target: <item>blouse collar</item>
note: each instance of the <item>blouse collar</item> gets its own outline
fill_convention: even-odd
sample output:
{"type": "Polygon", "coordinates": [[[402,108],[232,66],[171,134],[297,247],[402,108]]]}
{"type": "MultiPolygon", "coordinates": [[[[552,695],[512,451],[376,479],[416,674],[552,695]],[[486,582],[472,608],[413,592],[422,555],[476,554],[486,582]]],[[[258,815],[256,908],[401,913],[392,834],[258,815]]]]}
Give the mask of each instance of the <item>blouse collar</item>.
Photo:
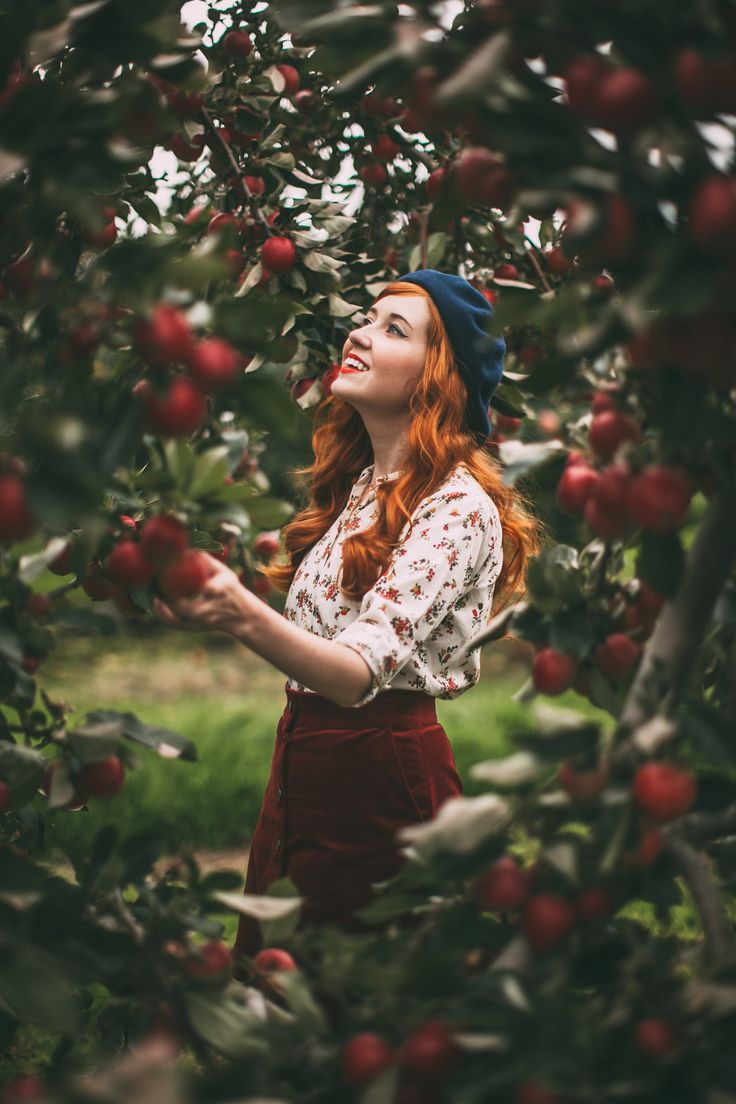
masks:
{"type": "MultiPolygon", "coordinates": [[[[374,464],[365,468],[360,474],[354,485],[348,500],[348,509],[358,500],[365,489],[366,485],[371,481],[375,466],[374,464]]],[[[403,473],[403,469],[401,469],[378,478],[377,483],[382,483],[394,480],[403,473]]],[[[366,506],[375,499],[375,487],[371,487],[361,506],[366,506]]]]}

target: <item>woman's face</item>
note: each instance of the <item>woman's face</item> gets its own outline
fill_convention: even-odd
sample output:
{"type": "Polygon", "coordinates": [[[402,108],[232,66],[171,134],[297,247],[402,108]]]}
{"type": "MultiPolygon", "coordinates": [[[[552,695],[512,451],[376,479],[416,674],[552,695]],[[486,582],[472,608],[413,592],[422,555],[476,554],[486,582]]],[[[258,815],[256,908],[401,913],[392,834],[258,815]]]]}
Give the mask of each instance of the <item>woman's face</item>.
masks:
{"type": "Polygon", "coordinates": [[[429,306],[421,296],[387,295],[375,303],[365,314],[356,316],[358,326],[348,335],[343,348],[341,371],[332,384],[332,392],[352,405],[363,415],[396,421],[408,413],[409,402],[423,373],[427,353],[430,322],[429,306]],[[356,362],[356,358],[368,369],[364,371],[356,362]]]}

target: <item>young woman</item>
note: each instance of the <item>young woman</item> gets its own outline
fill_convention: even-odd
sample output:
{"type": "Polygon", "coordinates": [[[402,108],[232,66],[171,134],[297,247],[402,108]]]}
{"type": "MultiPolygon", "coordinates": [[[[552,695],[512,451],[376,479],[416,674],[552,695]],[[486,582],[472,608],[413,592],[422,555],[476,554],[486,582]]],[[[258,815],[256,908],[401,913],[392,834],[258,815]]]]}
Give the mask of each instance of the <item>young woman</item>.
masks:
{"type": "MultiPolygon", "coordinates": [[[[492,611],[519,590],[528,556],[537,547],[537,526],[514,489],[504,484],[497,463],[484,447],[490,435],[488,405],[502,372],[505,342],[487,334],[492,310],[484,297],[463,278],[424,269],[389,284],[344,342],[341,370],[315,417],[313,465],[296,473],[308,477],[309,502],[282,531],[285,558],[264,571],[276,587],[289,592],[283,616],[242,587],[233,571],[212,559],[213,574],[200,597],[157,607],[162,620],[179,627],[229,632],[288,676],[286,707],[278,725],[270,777],[251,846],[245,892],[261,895],[275,879],[290,876],[304,899],[300,923],[334,923],[353,931],[362,928],[354,913],[373,897],[372,884],[390,877],[402,863],[395,836],[401,826],[432,818],[445,800],[463,791],[448,738],[436,717],[435,698],[455,698],[477,683],[480,671],[479,651],[458,658],[463,644],[485,626],[492,611]]],[[[261,947],[258,923],[242,918],[235,948],[251,956],[261,947]]]]}

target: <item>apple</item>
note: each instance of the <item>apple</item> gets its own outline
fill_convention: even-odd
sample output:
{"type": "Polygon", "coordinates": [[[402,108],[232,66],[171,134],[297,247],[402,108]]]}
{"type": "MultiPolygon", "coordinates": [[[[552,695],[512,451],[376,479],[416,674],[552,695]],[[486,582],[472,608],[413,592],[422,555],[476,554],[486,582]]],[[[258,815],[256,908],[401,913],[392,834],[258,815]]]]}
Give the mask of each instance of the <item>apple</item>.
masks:
{"type": "Polygon", "coordinates": [[[647,869],[661,854],[664,847],[664,837],[659,829],[651,827],[642,832],[637,848],[625,855],[626,864],[641,869],[647,869]]]}
{"type": "Polygon", "coordinates": [[[587,802],[595,798],[605,787],[608,777],[608,767],[604,764],[588,770],[577,771],[569,758],[561,762],[557,771],[557,779],[562,789],[575,801],[587,802]]]}
{"type": "Polygon", "coordinates": [[[683,48],[677,54],[674,64],[674,75],[681,96],[686,104],[694,113],[707,115],[719,112],[733,114],[736,110],[736,53],[713,53],[703,54],[691,48],[683,48]]]}
{"type": "Polygon", "coordinates": [[[396,1056],[394,1050],[381,1036],[371,1032],[362,1032],[353,1036],[343,1047],[341,1058],[341,1071],[344,1082],[352,1087],[359,1088],[368,1084],[393,1064],[396,1056]]]}
{"type": "Polygon", "coordinates": [[[300,79],[298,71],[293,65],[283,63],[275,66],[284,79],[285,83],[285,87],[282,94],[286,96],[293,96],[298,92],[300,85],[300,79]]]}
{"type": "Polygon", "coordinates": [[[36,289],[36,267],[35,260],[29,253],[24,253],[8,266],[5,273],[5,280],[7,285],[16,298],[21,299],[29,297],[36,289]]]}
{"type": "Polygon", "coordinates": [[[439,194],[443,188],[447,173],[446,168],[438,168],[430,173],[426,181],[426,187],[428,195],[434,200],[439,194]]]}
{"type": "Polygon", "coordinates": [[[682,1050],[683,1036],[681,1030],[671,1020],[655,1017],[638,1020],[635,1029],[635,1039],[637,1047],[646,1055],[657,1058],[668,1058],[676,1055],[682,1050]]]}
{"type": "Polygon", "coordinates": [[[545,357],[545,350],[540,346],[534,343],[527,343],[522,346],[518,354],[520,363],[527,369],[531,369],[545,357]]]}
{"type": "Polygon", "coordinates": [[[636,224],[629,204],[623,197],[615,193],[608,193],[600,198],[597,204],[593,205],[590,200],[575,198],[568,203],[565,213],[566,227],[561,245],[567,255],[574,256],[576,251],[588,265],[611,265],[625,260],[630,254],[636,242],[636,224]]]}
{"type": "Polygon", "coordinates": [[[145,397],[147,413],[147,426],[150,431],[165,437],[188,437],[199,428],[205,419],[207,412],[207,404],[206,395],[186,376],[177,376],[172,379],[163,393],[159,394],[152,389],[145,397]]]}
{"type": "Polygon", "coordinates": [[[140,544],[130,539],[124,539],[119,542],[109,554],[105,563],[105,574],[114,582],[123,587],[143,587],[153,578],[154,570],[150,562],[145,556],[140,544]]]}
{"type": "Polygon", "coordinates": [[[636,772],[632,786],[633,797],[639,809],[653,820],[660,822],[669,822],[687,813],[694,803],[697,792],[696,779],[690,770],[667,761],[657,761],[644,764],[636,772]]]}
{"type": "Polygon", "coordinates": [[[237,216],[231,213],[225,212],[217,212],[210,220],[207,227],[207,235],[232,231],[238,233],[243,232],[242,220],[237,216]]]}
{"type": "Polygon", "coordinates": [[[51,611],[52,605],[50,597],[46,594],[35,593],[29,596],[25,606],[25,610],[30,616],[40,620],[47,618],[51,611]]]}
{"type": "Polygon", "coordinates": [[[393,117],[398,113],[399,109],[395,99],[389,96],[383,97],[374,91],[364,96],[362,100],[362,107],[366,114],[375,118],[389,118],[393,117]]]}
{"type": "Polygon", "coordinates": [[[442,1019],[434,1018],[426,1021],[411,1032],[399,1050],[399,1063],[402,1071],[421,1084],[436,1083],[448,1077],[460,1059],[461,1051],[449,1027],[442,1019]]]}
{"type": "Polygon", "coordinates": [[[257,555],[264,559],[268,559],[278,552],[280,547],[279,530],[274,530],[260,533],[254,542],[254,550],[257,555]]]}
{"type": "Polygon", "coordinates": [[[401,153],[401,147],[386,134],[381,134],[372,146],[372,152],[377,161],[384,162],[391,161],[401,153]]]}
{"type": "Polygon", "coordinates": [[[261,247],[260,255],[263,266],[271,273],[280,273],[290,271],[296,263],[298,254],[296,247],[290,238],[283,236],[274,236],[267,239],[261,247]]]}
{"type": "Polygon", "coordinates": [[[190,119],[195,119],[199,116],[203,103],[203,95],[196,93],[189,93],[183,90],[176,89],[166,95],[166,100],[169,105],[180,117],[190,119]]]}
{"type": "Polygon", "coordinates": [[[90,797],[109,798],[114,796],[123,788],[125,772],[123,763],[118,756],[112,754],[100,760],[85,764],[77,775],[77,781],[80,788],[90,797]]]}
{"type": "Polygon", "coordinates": [[[616,286],[613,278],[609,275],[605,273],[601,273],[593,280],[593,291],[602,297],[610,297],[615,291],[616,286]]]}
{"type": "Polygon", "coordinates": [[[636,665],[641,653],[641,646],[625,633],[616,632],[608,635],[604,642],[596,648],[594,659],[595,664],[602,673],[612,679],[617,680],[626,679],[636,665]]]}
{"type": "Polygon", "coordinates": [[[179,159],[186,162],[192,162],[198,160],[202,153],[204,146],[204,136],[201,134],[195,134],[189,142],[182,133],[175,133],[169,141],[169,148],[175,155],[179,159]]]}
{"type": "Polygon", "coordinates": [[[581,514],[601,475],[593,468],[583,461],[566,467],[562,474],[557,486],[556,497],[561,508],[566,512],[572,514],[581,514]]]}
{"type": "Polygon", "coordinates": [[[736,178],[717,173],[707,176],[696,188],[691,199],[688,211],[691,237],[703,251],[710,253],[719,253],[728,251],[736,242],[736,178]]]}
{"type": "Polygon", "coordinates": [[[532,949],[538,953],[544,953],[553,949],[569,936],[576,926],[576,917],[572,905],[565,899],[556,895],[541,892],[530,898],[525,907],[522,920],[522,931],[532,949]]]}
{"type": "Polygon", "coordinates": [[[80,579],[82,589],[89,598],[94,601],[103,601],[112,597],[115,589],[114,583],[102,577],[102,565],[96,561],[91,561],[86,567],[84,576],[80,579]]]}
{"type": "Polygon", "coordinates": [[[515,280],[519,280],[519,272],[517,267],[510,263],[503,263],[494,268],[494,279],[515,280]]]}
{"type": "Polygon", "coordinates": [[[567,257],[561,248],[557,247],[553,247],[544,251],[543,255],[546,261],[549,271],[555,275],[560,276],[566,275],[574,269],[574,262],[567,257]]]}
{"type": "Polygon", "coordinates": [[[495,306],[498,302],[499,294],[497,291],[487,288],[480,289],[481,293],[491,306],[495,306]]]}
{"type": "Polygon", "coordinates": [[[597,91],[602,79],[611,71],[611,65],[603,56],[595,54],[576,55],[567,65],[562,75],[569,109],[573,114],[586,118],[590,118],[590,113],[595,110],[597,91]]]}
{"type": "Polygon", "coordinates": [[[37,1101],[41,1104],[48,1099],[48,1086],[43,1080],[31,1075],[19,1074],[5,1084],[0,1101],[4,1104],[23,1104],[30,1101],[37,1101]]]}
{"type": "Polygon", "coordinates": [[[134,324],[133,331],[134,347],[150,365],[161,366],[186,361],[192,348],[193,336],[187,319],[181,311],[167,303],[160,303],[154,308],[150,320],[140,319],[134,324]]]}
{"type": "Polygon", "coordinates": [[[12,799],[12,791],[9,785],[0,779],[0,814],[4,813],[9,809],[12,799]]]}
{"type": "Polygon", "coordinates": [[[148,562],[157,567],[178,559],[188,546],[188,534],[185,525],[177,518],[168,514],[159,514],[146,521],[142,528],[140,543],[141,550],[148,562]]]}
{"type": "Polygon", "coordinates": [[[368,186],[378,188],[385,184],[388,177],[387,169],[378,161],[374,161],[368,163],[359,170],[359,175],[368,186]]]}
{"type": "Polygon", "coordinates": [[[454,174],[458,193],[467,203],[497,207],[505,207],[512,195],[511,177],[501,157],[485,147],[469,147],[462,151],[454,167],[454,174]]]}
{"type": "Polygon", "coordinates": [[[262,177],[251,175],[246,175],[243,179],[245,185],[251,196],[255,197],[259,197],[263,195],[265,191],[265,182],[262,177]]]}
{"type": "Polygon", "coordinates": [[[0,543],[12,544],[30,537],[35,531],[38,524],[29,506],[24,479],[19,475],[11,472],[0,476],[0,543]]]}
{"type": "Polygon", "coordinates": [[[575,911],[579,920],[586,922],[605,919],[612,914],[612,904],[609,893],[601,887],[591,887],[579,894],[574,903],[575,911]]]}
{"type": "Polygon", "coordinates": [[[195,596],[200,593],[211,573],[211,567],[205,554],[194,549],[187,549],[178,558],[163,566],[158,573],[158,583],[165,597],[173,599],[195,596]]]}
{"type": "Polygon", "coordinates": [[[230,344],[219,338],[210,338],[201,341],[193,347],[188,360],[188,371],[195,383],[205,392],[214,392],[228,389],[235,383],[239,375],[239,354],[230,344]]]}
{"type": "Polygon", "coordinates": [[[183,969],[189,977],[200,980],[221,981],[229,976],[232,966],[232,953],[229,947],[220,940],[212,940],[199,946],[182,961],[183,969]]]}
{"type": "Polygon", "coordinates": [[[612,70],[604,75],[596,87],[591,117],[595,123],[620,135],[626,135],[654,120],[659,108],[659,98],[656,90],[650,79],[638,69],[627,67],[620,67],[612,70]]]}
{"type": "Polygon", "coordinates": [[[622,464],[612,464],[603,470],[598,481],[592,489],[584,508],[584,518],[591,531],[605,540],[617,539],[627,533],[631,527],[628,511],[627,498],[631,476],[628,467],[622,464]]]}
{"type": "Polygon", "coordinates": [[[114,218],[108,222],[100,230],[85,229],[83,236],[86,244],[93,248],[102,250],[114,243],[117,237],[117,227],[114,218]]]}
{"type": "Polygon", "coordinates": [[[474,898],[482,908],[491,911],[506,911],[519,909],[526,902],[530,889],[530,881],[528,875],[511,856],[503,856],[491,865],[489,871],[473,880],[471,888],[474,898]]]}
{"type": "Polygon", "coordinates": [[[294,103],[298,110],[304,114],[309,114],[313,112],[317,106],[317,100],[313,90],[301,89],[294,95],[294,103]]]}
{"type": "Polygon", "coordinates": [[[598,391],[593,394],[590,405],[591,410],[594,415],[605,411],[613,411],[617,410],[616,401],[612,393],[605,391],[598,391]]]}
{"type": "Polygon", "coordinates": [[[563,1104],[563,1098],[558,1094],[547,1087],[544,1083],[534,1080],[525,1080],[518,1085],[515,1104],[563,1104]]]}
{"type": "Polygon", "coordinates": [[[690,481],[684,473],[664,465],[651,465],[632,479],[628,490],[627,505],[630,516],[643,529],[659,533],[668,533],[677,530],[683,523],[688,513],[692,492],[690,481]]]}
{"type": "Polygon", "coordinates": [[[551,647],[546,647],[539,650],[534,657],[532,665],[532,680],[536,689],[542,693],[550,695],[560,694],[572,686],[577,669],[577,661],[572,655],[557,650],[551,647]]]}
{"type": "Polygon", "coordinates": [[[494,417],[495,426],[502,432],[508,435],[518,433],[523,424],[523,419],[519,417],[514,417],[496,413],[494,417]]]}
{"type": "Polygon", "coordinates": [[[223,45],[226,53],[232,57],[245,58],[249,56],[253,48],[253,43],[251,37],[244,31],[234,30],[227,33],[223,39],[223,45]]]}
{"type": "Polygon", "coordinates": [[[615,410],[607,409],[595,414],[591,422],[589,433],[590,445],[597,455],[605,459],[612,457],[624,442],[638,443],[641,439],[641,430],[638,424],[632,417],[615,410]]]}
{"type": "Polygon", "coordinates": [[[254,970],[259,974],[264,976],[277,971],[292,971],[298,968],[293,956],[286,950],[276,947],[262,948],[254,957],[252,963],[254,970]]]}

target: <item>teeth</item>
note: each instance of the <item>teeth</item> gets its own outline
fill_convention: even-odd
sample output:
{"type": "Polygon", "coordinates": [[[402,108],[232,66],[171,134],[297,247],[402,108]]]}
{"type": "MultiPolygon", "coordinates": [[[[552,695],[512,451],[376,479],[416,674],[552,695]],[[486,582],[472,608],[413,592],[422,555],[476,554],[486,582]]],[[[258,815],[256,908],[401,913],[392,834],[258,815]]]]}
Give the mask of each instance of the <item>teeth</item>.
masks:
{"type": "Polygon", "coordinates": [[[348,356],[345,361],[346,366],[355,368],[361,371],[368,371],[368,368],[358,360],[352,356],[348,356]]]}

